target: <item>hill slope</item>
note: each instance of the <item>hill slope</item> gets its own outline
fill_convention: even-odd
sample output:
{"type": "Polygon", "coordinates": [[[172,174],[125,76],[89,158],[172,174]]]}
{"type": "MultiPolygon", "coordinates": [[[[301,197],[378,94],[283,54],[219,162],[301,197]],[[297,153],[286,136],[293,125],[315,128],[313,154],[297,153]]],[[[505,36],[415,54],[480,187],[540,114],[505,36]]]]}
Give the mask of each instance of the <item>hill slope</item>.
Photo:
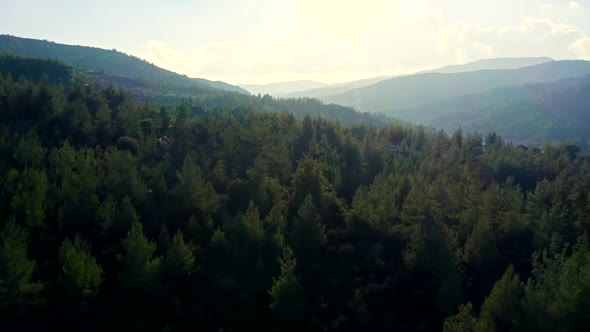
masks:
{"type": "MultiPolygon", "coordinates": [[[[522,58],[502,58],[484,59],[460,65],[452,65],[417,73],[415,74],[434,73],[454,73],[492,69],[515,69],[553,61],[555,60],[547,57],[524,57],[522,58]]],[[[385,80],[406,75],[397,75],[395,76],[383,76],[343,83],[331,85],[314,89],[302,91],[286,95],[286,97],[302,97],[321,98],[341,94],[353,89],[369,86],[385,80]]]]}
{"type": "MultiPolygon", "coordinates": [[[[127,91],[138,101],[148,101],[162,105],[177,105],[181,103],[187,105],[196,113],[215,111],[221,109],[229,110],[244,109],[274,113],[287,112],[301,118],[306,116],[321,117],[325,119],[336,120],[343,124],[366,124],[381,127],[391,123],[391,119],[381,115],[356,112],[353,108],[333,104],[327,105],[316,99],[305,98],[295,99],[280,99],[267,96],[261,97],[217,90],[217,93],[204,92],[200,94],[194,95],[194,86],[185,86],[177,85],[172,87],[157,84],[153,81],[127,78],[93,71],[81,72],[58,60],[16,56],[12,54],[6,54],[0,53],[0,79],[12,77],[11,82],[21,77],[35,83],[44,82],[63,85],[67,88],[74,86],[83,86],[89,89],[111,85],[121,88],[120,92],[127,91]],[[162,91],[170,91],[176,94],[162,94],[162,91]],[[186,95],[191,97],[182,101],[180,97],[186,95]]],[[[3,88],[0,84],[0,97],[3,88]]],[[[0,112],[3,105],[0,99],[0,112]]]]}
{"type": "Polygon", "coordinates": [[[354,107],[359,110],[377,112],[382,112],[396,117],[398,110],[469,94],[476,93],[503,86],[520,85],[553,81],[573,77],[579,77],[590,73],[590,61],[576,60],[578,61],[555,61],[518,69],[506,70],[485,70],[469,72],[447,74],[439,73],[428,73],[394,78],[366,87],[349,91],[343,94],[322,98],[323,101],[354,107]]]}
{"type": "Polygon", "coordinates": [[[560,141],[571,140],[583,144],[587,143],[590,139],[590,76],[575,78],[539,84],[498,88],[467,96],[463,96],[403,110],[398,113],[399,118],[406,121],[419,123],[444,129],[450,132],[460,127],[469,131],[476,130],[486,132],[493,131],[516,143],[542,144],[549,141],[560,141]]]}
{"type": "Polygon", "coordinates": [[[66,85],[70,84],[74,78],[74,71],[71,67],[56,60],[35,58],[26,58],[13,55],[0,53],[0,75],[13,77],[11,78],[17,80],[22,76],[34,82],[38,82],[42,81],[50,83],[54,83],[66,85]]]}
{"type": "Polygon", "coordinates": [[[416,74],[429,73],[456,73],[481,70],[504,69],[517,69],[549,62],[555,61],[554,59],[547,57],[518,57],[516,58],[506,57],[498,58],[483,59],[459,65],[450,65],[435,69],[419,72],[416,74]]]}
{"type": "Polygon", "coordinates": [[[297,81],[279,82],[267,84],[250,84],[238,85],[253,94],[259,94],[263,95],[268,94],[274,96],[282,96],[286,95],[300,91],[322,87],[326,86],[328,84],[320,82],[308,80],[301,80],[297,81]]]}
{"type": "Polygon", "coordinates": [[[84,46],[67,45],[47,41],[4,35],[0,35],[0,52],[12,52],[17,55],[35,57],[58,59],[73,66],[125,78],[160,82],[165,85],[193,85],[197,91],[210,90],[223,90],[247,93],[244,89],[222,82],[216,82],[198,78],[190,78],[158,67],[139,58],[116,51],[84,46]]]}
{"type": "Polygon", "coordinates": [[[292,97],[296,98],[299,97],[320,98],[332,95],[343,93],[352,89],[359,88],[371,85],[387,79],[392,78],[392,76],[382,76],[348,82],[330,85],[313,89],[302,91],[297,92],[285,95],[285,97],[292,97]]]}

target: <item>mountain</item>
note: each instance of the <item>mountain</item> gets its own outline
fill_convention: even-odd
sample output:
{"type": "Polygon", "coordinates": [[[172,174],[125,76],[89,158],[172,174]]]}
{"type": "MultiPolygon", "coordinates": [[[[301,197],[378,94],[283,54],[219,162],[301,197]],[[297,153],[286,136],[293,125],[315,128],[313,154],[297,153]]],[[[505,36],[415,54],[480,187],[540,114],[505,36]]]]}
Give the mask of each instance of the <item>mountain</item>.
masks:
{"type": "MultiPolygon", "coordinates": [[[[451,65],[439,68],[416,73],[416,74],[433,73],[453,73],[492,69],[515,69],[539,64],[554,61],[554,59],[546,57],[525,57],[521,58],[502,58],[484,59],[460,65],[451,65]]],[[[397,75],[393,76],[383,76],[371,78],[327,86],[293,93],[287,95],[284,97],[300,97],[323,98],[344,93],[350,90],[372,85],[385,80],[406,75],[397,75]]]]}
{"type": "Polygon", "coordinates": [[[343,93],[352,89],[359,88],[371,85],[390,78],[393,76],[381,76],[377,77],[336,84],[333,84],[317,88],[296,92],[285,95],[284,97],[295,98],[303,97],[316,98],[320,98],[332,95],[343,93]]]}
{"type": "Polygon", "coordinates": [[[515,143],[540,145],[549,141],[564,141],[569,140],[584,144],[590,141],[590,75],[584,77],[566,79],[552,82],[518,86],[502,87],[471,95],[463,96],[403,110],[398,113],[398,117],[405,121],[419,123],[452,132],[459,127],[467,131],[494,132],[515,143]]]}
{"type": "MultiPolygon", "coordinates": [[[[103,88],[112,91],[112,87],[106,87],[112,85],[121,89],[117,93],[126,94],[141,102],[149,102],[150,104],[175,106],[182,104],[188,107],[195,113],[206,113],[221,110],[248,110],[278,113],[291,113],[295,116],[301,118],[309,116],[338,121],[342,124],[366,124],[377,127],[383,127],[392,122],[390,118],[381,115],[357,112],[352,108],[334,104],[326,105],[316,99],[307,98],[291,99],[274,98],[268,95],[262,96],[256,96],[218,90],[214,93],[205,91],[200,94],[194,95],[194,86],[179,86],[169,87],[158,85],[153,81],[129,78],[111,75],[94,71],[82,71],[55,59],[26,57],[0,53],[0,80],[5,79],[12,82],[23,79],[36,83],[46,83],[63,86],[68,90],[75,88],[90,89],[103,88]],[[184,101],[180,96],[192,96],[184,101]],[[175,92],[172,94],[162,94],[162,91],[175,92]]],[[[3,106],[2,93],[4,87],[0,86],[0,114],[3,106]]]]}
{"type": "Polygon", "coordinates": [[[253,94],[259,94],[264,95],[266,94],[277,97],[286,95],[300,91],[322,87],[326,86],[328,84],[320,82],[308,80],[301,80],[297,81],[279,82],[267,84],[248,84],[238,85],[253,94]]]}
{"type": "Polygon", "coordinates": [[[457,73],[428,73],[392,78],[367,87],[351,90],[343,94],[322,98],[326,102],[354,107],[358,110],[376,112],[382,112],[395,117],[399,110],[444,100],[449,98],[481,92],[503,86],[521,85],[553,81],[573,77],[579,77],[590,73],[590,62],[581,60],[567,60],[565,61],[552,61],[533,66],[516,69],[485,70],[457,73]]]}
{"type": "Polygon", "coordinates": [[[554,59],[547,57],[519,57],[515,58],[508,57],[483,59],[459,65],[450,65],[435,69],[419,72],[416,74],[431,73],[455,73],[472,71],[498,69],[516,69],[540,64],[555,61],[554,59]]]}
{"type": "Polygon", "coordinates": [[[0,52],[9,52],[23,56],[58,59],[75,67],[79,67],[88,71],[95,71],[112,76],[117,76],[130,79],[138,79],[165,86],[184,86],[193,87],[195,91],[200,92],[204,91],[221,90],[246,93],[242,88],[218,81],[211,81],[200,78],[191,78],[158,67],[148,62],[133,56],[114,50],[109,50],[93,47],[61,44],[44,40],[40,40],[4,35],[0,35],[0,52]]]}

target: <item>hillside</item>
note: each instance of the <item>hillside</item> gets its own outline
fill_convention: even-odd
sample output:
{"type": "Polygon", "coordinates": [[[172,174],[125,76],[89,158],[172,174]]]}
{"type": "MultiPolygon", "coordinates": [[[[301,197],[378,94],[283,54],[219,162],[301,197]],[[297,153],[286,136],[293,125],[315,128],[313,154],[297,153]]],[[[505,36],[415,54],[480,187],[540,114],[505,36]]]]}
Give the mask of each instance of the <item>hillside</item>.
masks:
{"type": "Polygon", "coordinates": [[[242,84],[238,86],[242,87],[252,94],[259,94],[263,95],[267,94],[273,96],[278,97],[291,94],[300,91],[322,87],[326,86],[328,84],[320,82],[308,80],[301,80],[297,81],[279,82],[267,84],[242,84]]]}
{"type": "Polygon", "coordinates": [[[555,61],[554,59],[547,57],[517,57],[513,58],[507,57],[497,58],[483,59],[459,65],[450,65],[435,69],[419,72],[415,74],[432,73],[456,73],[481,70],[504,69],[517,69],[549,62],[555,61]]]}
{"type": "Polygon", "coordinates": [[[46,82],[66,85],[71,83],[74,78],[74,70],[69,66],[57,60],[35,58],[21,57],[10,54],[0,53],[0,75],[12,77],[13,80],[17,80],[22,76],[32,81],[37,82],[42,81],[46,82]]]}
{"type": "Polygon", "coordinates": [[[327,86],[297,92],[285,95],[285,97],[294,98],[303,97],[316,98],[320,98],[328,96],[342,93],[348,91],[352,89],[359,88],[371,85],[390,78],[393,76],[382,76],[378,77],[370,78],[348,82],[336,84],[332,84],[327,86]]]}
{"type": "Polygon", "coordinates": [[[399,110],[424,104],[432,103],[454,97],[476,93],[503,86],[520,85],[553,81],[573,77],[579,77],[590,73],[590,61],[574,60],[576,61],[554,61],[518,69],[506,70],[484,70],[469,72],[445,74],[441,73],[427,73],[393,78],[367,87],[352,90],[342,94],[328,97],[321,99],[327,102],[354,107],[358,110],[377,112],[383,112],[392,116],[397,116],[399,110]]]}
{"type": "MultiPolygon", "coordinates": [[[[492,69],[513,69],[540,64],[547,62],[554,61],[553,59],[545,57],[524,57],[522,58],[502,58],[484,59],[460,65],[451,65],[426,71],[419,72],[415,74],[434,73],[454,73],[492,69]]],[[[395,76],[384,76],[360,80],[338,84],[331,85],[324,87],[302,91],[286,95],[286,97],[300,97],[323,98],[344,93],[347,91],[372,85],[385,80],[406,75],[399,75],[395,76]]]]}
{"type": "Polygon", "coordinates": [[[74,85],[95,86],[106,88],[113,86],[121,89],[132,96],[136,101],[153,103],[164,106],[174,106],[186,100],[194,112],[211,112],[221,109],[246,109],[277,113],[290,113],[299,118],[310,116],[339,121],[343,124],[365,124],[382,127],[392,122],[391,118],[381,115],[357,112],[352,108],[333,104],[327,105],[316,99],[305,98],[293,99],[282,99],[269,96],[256,96],[217,90],[212,91],[208,89],[198,90],[192,85],[165,84],[148,80],[134,79],[111,75],[102,72],[77,70],[57,60],[26,57],[0,53],[0,77],[12,76],[14,81],[22,77],[34,82],[41,81],[69,86],[74,85]]]}
{"type": "Polygon", "coordinates": [[[540,145],[550,141],[575,141],[581,144],[585,144],[590,141],[590,75],[582,78],[568,79],[546,83],[521,86],[503,87],[471,95],[458,97],[443,101],[399,111],[397,117],[405,121],[418,123],[444,129],[451,132],[460,127],[467,131],[496,132],[508,140],[519,143],[540,145]]]}
{"type": "Polygon", "coordinates": [[[221,90],[248,93],[243,89],[226,83],[206,80],[201,78],[191,78],[166,70],[133,56],[114,50],[109,50],[92,47],[61,44],[44,40],[40,40],[4,35],[0,35],[0,52],[11,52],[17,55],[35,57],[58,59],[75,67],[79,67],[84,70],[100,72],[112,76],[119,76],[124,78],[144,80],[159,85],[192,86],[196,91],[221,90]]]}

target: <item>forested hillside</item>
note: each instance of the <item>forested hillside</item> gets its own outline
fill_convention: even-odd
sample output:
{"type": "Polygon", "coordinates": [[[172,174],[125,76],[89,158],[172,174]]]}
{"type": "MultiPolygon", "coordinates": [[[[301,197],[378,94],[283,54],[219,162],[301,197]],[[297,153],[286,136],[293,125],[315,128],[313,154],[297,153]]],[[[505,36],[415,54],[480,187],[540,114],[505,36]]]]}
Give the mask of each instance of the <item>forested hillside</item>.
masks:
{"type": "Polygon", "coordinates": [[[419,123],[452,132],[461,126],[464,130],[486,132],[495,131],[506,139],[516,143],[531,144],[539,146],[551,141],[556,142],[573,141],[585,147],[590,147],[590,131],[588,126],[590,122],[590,76],[575,78],[546,83],[499,88],[476,94],[458,97],[402,110],[398,114],[399,118],[412,123],[419,123]]]}
{"type": "MultiPolygon", "coordinates": [[[[354,125],[348,126],[317,117],[297,117],[287,112],[272,113],[252,107],[201,109],[187,100],[172,107],[138,101],[123,90],[75,80],[71,85],[57,84],[34,73],[32,77],[0,74],[0,322],[3,331],[57,330],[88,331],[120,330],[129,331],[500,331],[513,330],[536,331],[583,330],[587,327],[590,291],[590,251],[587,234],[590,227],[590,158],[574,145],[529,148],[506,143],[497,135],[456,131],[451,135],[418,127],[354,125]]],[[[216,103],[215,99],[203,99],[203,104],[216,103]]]]}
{"type": "MultiPolygon", "coordinates": [[[[498,58],[484,59],[459,65],[451,65],[420,72],[413,75],[429,73],[457,73],[482,70],[503,69],[515,69],[524,67],[537,65],[543,63],[554,61],[553,59],[544,57],[526,57],[522,58],[498,58]]],[[[396,76],[383,76],[379,77],[371,78],[337,84],[333,84],[326,86],[293,93],[285,95],[287,97],[308,97],[320,99],[342,94],[348,91],[359,88],[370,86],[395,77],[396,76]]],[[[413,76],[411,75],[397,75],[397,77],[404,76],[413,76]]]]}
{"type": "Polygon", "coordinates": [[[243,89],[223,82],[211,81],[200,78],[191,78],[163,69],[136,57],[114,50],[109,50],[92,47],[60,44],[44,40],[40,40],[4,35],[0,35],[0,52],[12,52],[17,55],[24,56],[56,59],[76,67],[92,72],[96,75],[100,75],[105,79],[113,79],[122,78],[141,81],[150,84],[163,93],[176,93],[176,89],[192,90],[193,94],[205,92],[213,92],[221,90],[248,93],[243,89]]]}
{"type": "Polygon", "coordinates": [[[360,113],[351,108],[333,104],[326,105],[318,100],[309,98],[287,99],[274,98],[270,96],[254,96],[225,91],[195,90],[191,87],[173,86],[173,93],[163,94],[157,85],[151,82],[137,79],[131,79],[92,72],[78,71],[57,60],[23,57],[0,53],[0,72],[16,80],[23,75],[36,82],[57,83],[68,86],[75,82],[79,84],[95,85],[114,91],[124,90],[131,95],[133,99],[141,103],[151,102],[167,106],[175,106],[181,103],[185,103],[186,107],[195,112],[205,112],[223,109],[244,109],[269,112],[289,112],[296,116],[301,118],[306,115],[322,117],[331,120],[336,120],[343,124],[367,124],[382,127],[393,121],[389,118],[381,114],[360,113]]]}
{"type": "Polygon", "coordinates": [[[263,95],[268,94],[272,96],[279,97],[283,96],[288,95],[295,92],[312,89],[319,88],[327,85],[327,84],[320,82],[309,80],[301,80],[295,81],[278,82],[266,84],[241,84],[240,86],[248,91],[253,94],[259,94],[263,95]]]}
{"type": "Polygon", "coordinates": [[[590,61],[565,61],[553,61],[518,69],[506,70],[483,70],[449,74],[435,73],[429,73],[398,77],[383,81],[367,87],[351,90],[338,95],[321,98],[325,101],[353,107],[358,110],[376,112],[382,112],[395,117],[400,109],[441,101],[451,98],[482,92],[500,87],[549,82],[568,78],[581,77],[590,74],[590,61]]]}

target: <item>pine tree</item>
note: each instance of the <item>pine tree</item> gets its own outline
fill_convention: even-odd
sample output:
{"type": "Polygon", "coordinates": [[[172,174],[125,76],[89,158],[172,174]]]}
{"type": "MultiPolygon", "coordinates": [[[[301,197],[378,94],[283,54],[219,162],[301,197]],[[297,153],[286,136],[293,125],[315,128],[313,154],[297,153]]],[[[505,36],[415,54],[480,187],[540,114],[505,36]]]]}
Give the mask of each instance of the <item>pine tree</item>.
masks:
{"type": "Polygon", "coordinates": [[[325,228],[321,223],[320,217],[312,202],[311,195],[307,195],[299,209],[297,218],[295,220],[291,234],[291,244],[297,257],[303,257],[312,253],[321,247],[326,241],[325,228]]]}
{"type": "Polygon", "coordinates": [[[178,230],[172,240],[171,244],[166,253],[164,265],[170,277],[176,278],[190,275],[194,269],[195,259],[192,253],[191,246],[184,242],[182,230],[178,230]]]}
{"type": "Polygon", "coordinates": [[[80,301],[84,306],[98,294],[103,279],[102,278],[103,271],[101,266],[97,263],[95,258],[90,254],[90,246],[80,238],[76,236],[73,241],[66,239],[62,244],[59,250],[59,260],[62,265],[61,283],[66,292],[80,301]]]}
{"type": "Polygon", "coordinates": [[[520,318],[520,303],[524,286],[518,275],[514,273],[512,266],[510,266],[500,280],[496,282],[490,294],[485,300],[482,306],[481,312],[476,325],[477,331],[491,331],[508,331],[516,326],[520,318]]]}
{"type": "Polygon", "coordinates": [[[9,307],[14,307],[20,315],[30,306],[39,303],[39,294],[43,287],[42,283],[31,281],[36,266],[36,262],[27,258],[27,252],[28,248],[27,239],[27,232],[25,231],[13,221],[9,221],[6,225],[4,229],[0,234],[0,311],[9,307]]]}
{"type": "Polygon", "coordinates": [[[274,279],[273,285],[269,291],[272,301],[269,308],[275,312],[287,315],[292,315],[302,311],[305,307],[305,300],[303,297],[303,288],[298,278],[295,273],[296,261],[290,248],[288,247],[283,249],[283,255],[279,260],[281,268],[281,273],[279,277],[274,279]]]}
{"type": "Polygon", "coordinates": [[[143,228],[141,223],[137,222],[132,225],[131,229],[128,233],[127,238],[123,240],[124,253],[118,257],[121,264],[121,268],[120,278],[123,285],[129,288],[142,288],[153,289],[158,286],[157,284],[160,271],[161,260],[160,257],[153,258],[156,248],[156,244],[148,239],[143,233],[143,228]]]}
{"type": "Polygon", "coordinates": [[[459,312],[455,315],[447,318],[444,323],[443,328],[443,332],[471,332],[475,331],[475,326],[477,319],[473,316],[472,311],[472,303],[468,303],[465,305],[461,305],[459,308],[459,312]]]}

